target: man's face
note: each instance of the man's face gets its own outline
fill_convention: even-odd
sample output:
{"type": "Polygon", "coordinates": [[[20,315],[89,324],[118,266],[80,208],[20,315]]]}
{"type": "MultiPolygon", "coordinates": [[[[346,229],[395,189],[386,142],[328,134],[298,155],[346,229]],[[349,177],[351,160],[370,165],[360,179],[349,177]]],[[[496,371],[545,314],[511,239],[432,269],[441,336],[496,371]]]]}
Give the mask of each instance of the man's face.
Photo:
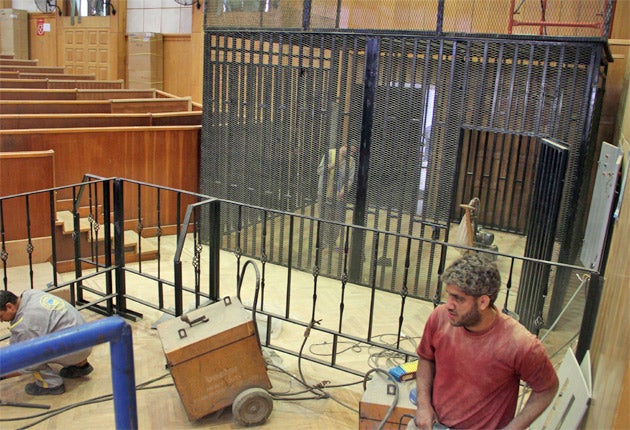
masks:
{"type": "Polygon", "coordinates": [[[7,303],[6,305],[6,309],[4,310],[0,310],[0,321],[7,322],[8,322],[12,321],[15,315],[17,309],[15,305],[11,303],[7,303]]]}
{"type": "Polygon", "coordinates": [[[476,326],[481,320],[481,315],[478,304],[478,298],[465,293],[458,287],[449,283],[445,289],[447,294],[446,305],[448,311],[450,324],[457,327],[471,328],[476,326]]]}

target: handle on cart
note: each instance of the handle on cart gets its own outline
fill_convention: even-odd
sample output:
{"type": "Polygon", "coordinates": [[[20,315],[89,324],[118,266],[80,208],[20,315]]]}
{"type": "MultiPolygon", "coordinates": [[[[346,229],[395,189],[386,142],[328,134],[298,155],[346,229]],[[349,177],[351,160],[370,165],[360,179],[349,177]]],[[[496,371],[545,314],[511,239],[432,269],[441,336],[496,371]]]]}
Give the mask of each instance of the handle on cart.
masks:
{"type": "Polygon", "coordinates": [[[203,315],[191,321],[187,315],[183,315],[179,318],[183,321],[189,324],[190,327],[194,326],[195,324],[208,322],[209,320],[207,316],[203,315]]]}

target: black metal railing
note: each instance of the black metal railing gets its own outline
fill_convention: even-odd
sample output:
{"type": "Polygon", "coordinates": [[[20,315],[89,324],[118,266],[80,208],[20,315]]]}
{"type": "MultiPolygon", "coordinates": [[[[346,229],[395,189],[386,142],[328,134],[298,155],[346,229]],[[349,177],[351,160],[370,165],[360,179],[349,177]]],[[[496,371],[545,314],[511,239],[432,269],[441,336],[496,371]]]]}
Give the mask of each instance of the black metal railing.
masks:
{"type": "MultiPolygon", "coordinates": [[[[419,315],[427,315],[441,299],[440,273],[447,264],[469,248],[449,243],[436,227],[425,237],[341,224],[343,243],[339,253],[321,245],[322,230],[329,222],[299,214],[261,208],[185,191],[120,178],[103,178],[87,175],[83,183],[0,198],[0,224],[4,289],[25,282],[20,276],[12,276],[12,267],[28,265],[30,288],[39,288],[35,279],[51,279],[48,290],[68,288],[75,305],[108,315],[118,314],[130,319],[140,318],[142,305],[176,317],[186,312],[184,303],[190,299],[195,307],[217,300],[237,284],[238,295],[264,328],[260,333],[263,346],[356,374],[364,374],[369,363],[357,363],[347,356],[349,350],[369,348],[377,358],[385,355],[404,361],[413,357],[421,327],[419,315]],[[32,237],[33,228],[22,229],[23,237],[18,237],[16,223],[6,223],[8,215],[14,220],[31,199],[47,196],[50,215],[48,237],[32,237]],[[58,272],[62,271],[63,237],[58,231],[55,195],[72,194],[72,237],[73,267],[64,276],[72,279],[60,282],[58,272]],[[125,239],[126,224],[140,241],[152,239],[158,251],[146,257],[138,253],[139,248],[147,253],[148,244],[130,251],[125,239]],[[388,266],[382,259],[384,245],[393,241],[401,245],[388,266]],[[105,231],[101,244],[93,244],[84,253],[82,234],[97,238],[102,227],[105,231]],[[34,257],[38,246],[50,246],[51,255],[38,263],[34,257]],[[250,265],[256,266],[255,294],[251,294],[252,278],[243,270],[250,265]],[[230,277],[222,276],[220,258],[230,258],[230,277]],[[280,338],[274,337],[274,326],[287,327],[280,338]],[[362,238],[360,250],[353,247],[355,234],[362,238]],[[282,265],[270,260],[272,250],[282,265]],[[309,351],[304,350],[305,337],[309,337],[309,351]],[[163,266],[170,258],[172,271],[163,266]],[[90,221],[82,225],[82,212],[90,221]],[[26,242],[26,250],[14,246],[26,242]],[[309,225],[313,228],[295,228],[299,225],[309,225]],[[352,261],[359,261],[359,267],[352,267],[352,261]],[[310,272],[301,268],[309,265],[310,272]]],[[[505,277],[505,288],[496,306],[515,316],[521,267],[539,267],[552,275],[561,268],[575,273],[590,286],[588,299],[584,305],[590,313],[580,321],[578,355],[585,354],[593,331],[600,286],[598,273],[580,267],[479,249],[493,256],[505,277]]],[[[544,319],[541,307],[536,309],[537,315],[518,315],[523,320],[544,319]]],[[[25,226],[42,221],[26,210],[25,226]]]]}

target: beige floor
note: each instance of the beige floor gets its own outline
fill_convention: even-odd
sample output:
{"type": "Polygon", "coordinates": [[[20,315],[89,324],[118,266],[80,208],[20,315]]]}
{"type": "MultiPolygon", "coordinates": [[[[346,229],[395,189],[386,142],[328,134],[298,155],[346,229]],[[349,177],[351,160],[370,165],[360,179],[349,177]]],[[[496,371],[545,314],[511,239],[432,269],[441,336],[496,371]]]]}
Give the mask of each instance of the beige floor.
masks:
{"type": "MultiPolygon", "coordinates": [[[[173,381],[165,366],[166,362],[158,332],[151,326],[164,315],[138,304],[131,304],[131,308],[143,314],[144,318],[130,323],[133,334],[136,386],[154,381],[137,392],[138,427],[145,429],[171,429],[204,428],[231,429],[240,427],[232,418],[231,410],[218,411],[196,422],[189,422],[173,381]]],[[[49,412],[65,408],[69,409],[33,426],[39,429],[73,428],[110,429],[115,427],[113,401],[84,405],[87,401],[112,393],[109,344],[96,345],[90,360],[96,370],[83,380],[66,381],[66,393],[61,396],[31,397],[22,388],[30,380],[28,375],[0,382],[0,401],[50,405],[49,412]]],[[[339,388],[326,388],[329,398],[306,400],[275,400],[271,417],[262,427],[277,429],[353,429],[359,426],[359,403],[364,390],[362,378],[302,359],[301,368],[306,383],[311,386],[322,383],[339,388]]],[[[305,389],[299,382],[300,368],[295,357],[265,349],[264,357],[271,364],[267,372],[274,387],[269,391],[282,394],[300,392],[305,389]]],[[[375,350],[355,345],[347,345],[348,349],[340,356],[343,362],[366,372],[373,367],[388,368],[396,364],[396,360],[375,350]]],[[[322,325],[335,327],[339,282],[319,278],[317,317],[322,319],[322,325]]],[[[403,331],[409,340],[403,349],[414,351],[424,323],[432,308],[429,303],[409,301],[403,331]]],[[[346,294],[347,330],[364,328],[368,298],[364,288],[349,285],[346,294]]],[[[577,302],[568,312],[568,321],[563,321],[545,341],[548,351],[553,353],[572,341],[580,322],[572,321],[582,305],[577,302]]],[[[295,273],[293,283],[297,289],[304,284],[304,293],[294,289],[292,296],[292,308],[307,321],[312,308],[312,275],[295,273]]],[[[0,428],[22,428],[38,422],[38,418],[15,421],[4,420],[39,416],[47,410],[2,405],[0,409],[0,428]]],[[[396,332],[399,300],[394,298],[392,303],[386,293],[378,296],[378,312],[396,316],[376,323],[373,331],[387,343],[387,334],[396,332]]],[[[273,310],[275,301],[280,308],[283,298],[282,289],[275,295],[273,285],[282,285],[286,277],[286,269],[268,265],[265,275],[267,285],[266,308],[273,310]]],[[[273,325],[271,336],[275,342],[297,352],[303,339],[303,329],[284,325],[273,325]]],[[[234,295],[236,289],[233,256],[221,253],[221,295],[234,295]]],[[[326,354],[329,349],[326,336],[315,334],[309,337],[305,350],[312,354],[326,354]]],[[[50,279],[50,266],[45,264],[34,267],[35,288],[45,286],[50,279]]],[[[127,280],[128,293],[143,296],[143,281],[134,276],[127,280]]],[[[9,280],[28,279],[28,268],[21,267],[9,269],[9,280]]],[[[172,254],[163,252],[163,269],[166,278],[172,264],[172,254]]],[[[504,253],[509,246],[517,247],[523,244],[515,242],[508,245],[505,238],[497,237],[504,253]]],[[[89,320],[103,317],[89,311],[83,311],[89,320]]],[[[193,255],[186,251],[183,264],[190,264],[193,255]]],[[[142,269],[150,271],[155,262],[145,262],[142,269]]],[[[98,281],[86,281],[87,286],[99,288],[98,281]]],[[[552,358],[557,364],[564,354],[559,353],[552,358]]],[[[0,330],[0,336],[8,334],[4,323],[0,330]]],[[[251,288],[243,293],[245,303],[251,292],[251,288]]],[[[253,285],[253,278],[245,281],[244,285],[253,285]]],[[[10,290],[19,291],[10,281],[10,290]]],[[[60,282],[69,276],[61,274],[60,282]]],[[[0,346],[8,344],[5,339],[0,346]]]]}

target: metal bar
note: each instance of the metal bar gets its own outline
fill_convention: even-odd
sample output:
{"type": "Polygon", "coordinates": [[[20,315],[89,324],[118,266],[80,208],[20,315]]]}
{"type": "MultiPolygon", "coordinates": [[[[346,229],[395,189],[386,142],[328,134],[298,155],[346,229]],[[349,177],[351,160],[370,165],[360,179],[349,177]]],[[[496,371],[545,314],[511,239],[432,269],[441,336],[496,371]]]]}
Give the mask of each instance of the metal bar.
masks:
{"type": "Polygon", "coordinates": [[[303,5],[302,24],[302,28],[305,32],[306,31],[310,29],[311,11],[311,0],[303,0],[303,5]]]}
{"type": "MultiPolygon", "coordinates": [[[[379,39],[372,36],[367,38],[365,57],[364,94],[362,111],[361,138],[358,161],[358,171],[356,191],[355,209],[353,215],[353,225],[365,225],[366,219],[366,207],[369,165],[374,113],[374,103],[378,78],[379,62],[379,39]]],[[[349,276],[352,281],[361,279],[363,253],[365,238],[362,229],[352,236],[352,250],[349,276]]]]}
{"type": "MultiPolygon", "coordinates": [[[[102,183],[103,191],[103,213],[104,235],[104,259],[105,265],[108,269],[112,266],[111,255],[113,247],[112,247],[111,224],[111,196],[110,192],[111,186],[111,181],[107,180],[102,183]]],[[[111,270],[107,270],[105,274],[106,280],[106,295],[111,296],[113,291],[112,276],[111,270]]],[[[108,315],[112,315],[114,310],[113,301],[111,298],[107,300],[106,307],[108,315]]]]}
{"type": "Polygon", "coordinates": [[[29,277],[30,285],[30,289],[34,288],[33,267],[32,255],[33,247],[31,237],[31,228],[29,196],[28,194],[25,198],[25,203],[26,215],[25,213],[27,236],[27,245],[26,249],[28,256],[29,277]]]}
{"type": "Polygon", "coordinates": [[[130,326],[123,320],[117,316],[113,316],[47,335],[10,345],[0,349],[0,374],[5,374],[73,352],[106,342],[110,342],[113,395],[116,429],[137,429],[138,425],[132,333],[130,326]]]}
{"type": "Polygon", "coordinates": [[[569,21],[565,22],[551,21],[518,21],[514,20],[512,26],[529,26],[550,27],[565,27],[588,28],[601,29],[603,24],[596,22],[585,22],[569,21]]]}
{"type": "Polygon", "coordinates": [[[221,205],[219,200],[210,201],[208,210],[209,218],[209,244],[208,249],[209,255],[208,259],[209,271],[209,296],[211,300],[218,301],[220,297],[220,260],[221,238],[221,205]]]}
{"type": "MultiPolygon", "coordinates": [[[[51,190],[48,191],[49,201],[50,224],[51,238],[51,248],[52,252],[51,254],[52,276],[53,277],[52,284],[56,287],[58,282],[57,265],[56,233],[56,205],[55,207],[56,199],[56,194],[51,190]]],[[[2,203],[0,200],[0,215],[2,211],[2,203]]]]}
{"type": "Polygon", "coordinates": [[[138,270],[142,273],[142,233],[143,229],[142,212],[142,189],[139,183],[137,186],[137,240],[138,246],[137,250],[138,256],[138,270]]]}
{"type": "MultiPolygon", "coordinates": [[[[74,263],[75,269],[75,278],[80,279],[82,275],[81,250],[80,245],[80,224],[79,207],[83,184],[80,188],[78,197],[76,187],[72,187],[73,201],[73,207],[72,211],[73,219],[73,231],[72,236],[73,240],[75,261],[74,263]]],[[[76,304],[76,292],[81,284],[80,280],[76,285],[76,288],[70,288],[70,304],[76,304]]]]}
{"type": "Polygon", "coordinates": [[[438,0],[438,5],[436,27],[436,32],[438,36],[441,36],[443,32],[444,10],[445,2],[445,0],[438,0]]]}
{"type": "Polygon", "coordinates": [[[118,314],[124,314],[127,312],[126,305],[126,285],[125,278],[124,233],[124,185],[122,179],[115,179],[113,182],[113,189],[114,193],[113,197],[114,207],[114,254],[116,270],[115,271],[116,306],[118,314]]]}
{"type": "Polygon", "coordinates": [[[164,290],[163,286],[164,284],[161,280],[161,239],[162,235],[161,218],[161,189],[158,188],[156,198],[156,209],[157,223],[156,227],[157,249],[157,276],[160,280],[158,283],[158,305],[161,310],[164,306],[164,290]]]}

